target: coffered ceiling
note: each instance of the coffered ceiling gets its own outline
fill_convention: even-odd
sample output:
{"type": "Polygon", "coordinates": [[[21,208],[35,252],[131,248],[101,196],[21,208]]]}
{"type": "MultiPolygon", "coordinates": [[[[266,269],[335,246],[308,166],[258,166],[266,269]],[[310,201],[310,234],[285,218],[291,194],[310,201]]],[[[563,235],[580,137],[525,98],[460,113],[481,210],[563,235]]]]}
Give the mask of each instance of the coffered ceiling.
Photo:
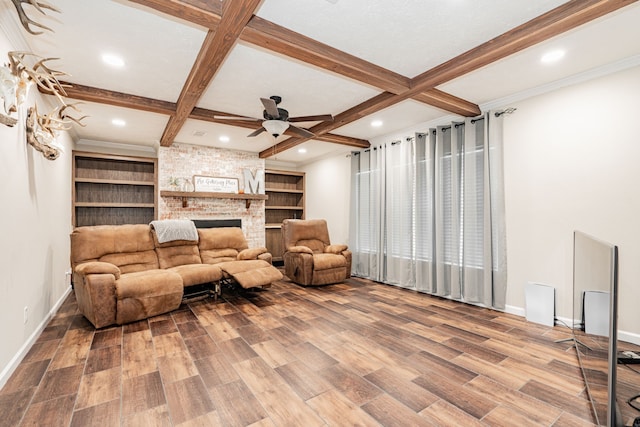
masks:
{"type": "Polygon", "coordinates": [[[86,127],[73,127],[77,139],[146,146],[169,145],[175,142],[228,148],[259,153],[260,157],[302,164],[324,156],[367,146],[371,138],[449,115],[474,116],[490,103],[604,66],[630,60],[640,64],[640,6],[635,1],[485,0],[225,0],[46,0],[62,12],[43,15],[29,5],[23,5],[28,17],[52,29],[34,37],[19,27],[16,11],[10,0],[0,0],[1,23],[12,19],[31,51],[39,55],[60,57],[55,67],[68,73],[69,97],[81,101],[86,127]],[[224,120],[220,116],[262,117],[261,98],[278,95],[291,116],[334,115],[334,122],[296,122],[316,134],[310,140],[293,135],[246,137],[261,124],[245,120],[224,120]],[[563,49],[566,57],[554,64],[543,65],[539,58],[552,49],[563,49]],[[118,68],[107,66],[101,58],[106,54],[117,55],[125,64],[118,68]],[[127,125],[116,128],[111,122],[115,117],[125,121],[127,125]],[[370,125],[375,119],[383,123],[378,128],[370,125]]]}

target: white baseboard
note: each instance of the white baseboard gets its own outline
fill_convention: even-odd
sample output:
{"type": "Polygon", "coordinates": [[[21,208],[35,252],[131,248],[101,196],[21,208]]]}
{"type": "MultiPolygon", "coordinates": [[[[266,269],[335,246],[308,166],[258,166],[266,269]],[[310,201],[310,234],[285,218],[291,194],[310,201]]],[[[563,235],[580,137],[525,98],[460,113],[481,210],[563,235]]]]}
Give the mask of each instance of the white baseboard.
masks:
{"type": "MultiPolygon", "coordinates": [[[[640,345],[640,334],[618,330],[618,340],[637,345],[640,345]]],[[[524,308],[513,306],[506,305],[504,312],[522,317],[525,317],[525,312],[524,308]]],[[[560,317],[556,316],[556,326],[562,326],[571,327],[573,320],[569,318],[560,317]]]]}
{"type": "Polygon", "coordinates": [[[514,306],[506,305],[504,310],[506,313],[516,315],[521,317],[525,317],[525,312],[524,308],[514,306]]]}
{"type": "Polygon", "coordinates": [[[10,377],[23,359],[36,341],[51,319],[55,314],[72,290],[70,286],[65,293],[61,297],[54,305],[49,312],[15,355],[4,369],[0,373],[0,389],[2,389],[10,377]]]}

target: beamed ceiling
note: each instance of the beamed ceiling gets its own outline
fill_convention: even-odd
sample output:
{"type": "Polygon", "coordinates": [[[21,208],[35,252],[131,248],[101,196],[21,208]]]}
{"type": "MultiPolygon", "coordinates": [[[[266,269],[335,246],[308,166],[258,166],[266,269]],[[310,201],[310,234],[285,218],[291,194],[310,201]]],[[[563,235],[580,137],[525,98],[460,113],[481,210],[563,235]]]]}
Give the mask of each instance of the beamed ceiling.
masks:
{"type": "MultiPolygon", "coordinates": [[[[319,157],[369,146],[369,139],[446,116],[475,116],[481,113],[482,106],[605,66],[636,58],[640,53],[640,6],[629,0],[539,0],[457,0],[447,1],[425,0],[382,1],[360,0],[93,0],[89,1],[47,0],[62,11],[58,14],[49,12],[45,17],[26,4],[25,11],[34,20],[54,30],[34,37],[21,30],[30,49],[39,55],[60,57],[57,68],[69,72],[67,97],[81,102],[82,113],[90,115],[84,127],[74,126],[74,136],[80,140],[148,146],[169,146],[175,142],[213,146],[257,152],[262,157],[303,164],[319,157]],[[237,117],[263,117],[260,99],[279,94],[291,116],[334,115],[334,121],[295,123],[313,132],[314,138],[303,138],[290,131],[276,139],[265,132],[253,139],[246,136],[261,124],[237,117]],[[541,65],[540,56],[550,49],[564,49],[566,57],[556,65],[541,65]],[[126,64],[120,69],[109,69],[100,59],[104,53],[120,55],[126,64]],[[128,123],[124,128],[113,128],[109,120],[120,117],[128,123]],[[384,123],[376,129],[369,125],[374,118],[384,123]],[[304,156],[292,148],[301,146],[308,150],[304,156]],[[219,141],[224,134],[230,141],[219,141]]],[[[18,22],[11,0],[1,0],[3,18],[18,22]]]]}

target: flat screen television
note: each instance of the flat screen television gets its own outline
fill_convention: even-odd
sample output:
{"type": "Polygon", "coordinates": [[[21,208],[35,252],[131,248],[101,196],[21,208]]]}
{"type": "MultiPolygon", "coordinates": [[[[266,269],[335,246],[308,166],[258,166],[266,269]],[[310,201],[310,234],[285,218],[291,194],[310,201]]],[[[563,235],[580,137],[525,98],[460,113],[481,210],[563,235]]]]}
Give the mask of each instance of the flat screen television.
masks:
{"type": "Polygon", "coordinates": [[[585,382],[586,388],[597,424],[612,427],[624,426],[616,398],[617,374],[618,262],[618,249],[615,245],[602,241],[580,231],[574,231],[573,310],[573,335],[579,363],[585,382]]]}

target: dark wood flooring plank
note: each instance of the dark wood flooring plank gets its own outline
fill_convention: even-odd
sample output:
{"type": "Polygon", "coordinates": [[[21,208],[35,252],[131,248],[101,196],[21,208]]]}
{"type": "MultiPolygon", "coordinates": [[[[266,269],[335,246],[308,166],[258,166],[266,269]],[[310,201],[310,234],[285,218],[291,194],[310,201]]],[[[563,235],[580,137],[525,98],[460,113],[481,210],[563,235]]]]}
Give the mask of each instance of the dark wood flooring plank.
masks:
{"type": "Polygon", "coordinates": [[[120,366],[122,358],[121,345],[115,345],[108,347],[103,347],[96,349],[90,351],[86,363],[85,374],[89,374],[114,367],[120,366]]]}
{"type": "Polygon", "coordinates": [[[71,422],[70,427],[103,426],[116,426],[120,424],[120,399],[116,399],[109,402],[87,408],[74,412],[71,422]]]}
{"type": "Polygon", "coordinates": [[[401,379],[396,376],[387,368],[386,367],[367,375],[364,378],[384,391],[394,398],[414,411],[419,412],[438,400],[439,398],[413,382],[401,379]]]}
{"type": "Polygon", "coordinates": [[[104,347],[108,347],[121,344],[122,342],[122,327],[109,327],[111,328],[96,331],[94,335],[92,344],[90,349],[96,349],[104,347]]]}
{"type": "Polygon", "coordinates": [[[520,392],[524,393],[549,404],[562,409],[587,421],[592,422],[591,409],[588,401],[571,394],[541,383],[537,381],[533,380],[521,387],[520,392]]]}
{"type": "Polygon", "coordinates": [[[324,369],[318,372],[328,383],[343,394],[347,398],[356,405],[361,406],[383,393],[381,389],[365,379],[361,376],[354,373],[344,367],[340,364],[336,364],[324,369]]]}
{"type": "Polygon", "coordinates": [[[28,409],[22,420],[21,425],[26,426],[52,427],[67,426],[71,422],[76,395],[69,395],[54,399],[31,404],[28,409]]]}
{"type": "Polygon", "coordinates": [[[0,426],[4,427],[17,426],[25,413],[37,388],[34,387],[10,393],[4,393],[0,394],[0,414],[3,414],[0,418],[0,426]]]}
{"type": "Polygon", "coordinates": [[[158,371],[123,381],[122,388],[122,417],[128,417],[133,414],[146,411],[150,409],[166,404],[162,381],[158,371]]]}
{"type": "Polygon", "coordinates": [[[472,390],[467,389],[463,386],[459,386],[449,381],[446,378],[436,374],[426,376],[422,376],[414,380],[413,382],[436,396],[459,408],[463,411],[478,419],[480,419],[493,410],[498,404],[488,398],[482,393],[478,393],[472,390]]]}
{"type": "Polygon", "coordinates": [[[121,369],[118,367],[107,370],[100,371],[95,373],[83,376],[79,386],[75,409],[77,410],[100,404],[119,398],[121,393],[121,369]]]}
{"type": "Polygon", "coordinates": [[[329,425],[340,426],[338,425],[349,426],[366,426],[377,427],[378,425],[375,419],[336,390],[327,390],[327,391],[307,401],[307,404],[329,425]]]}
{"type": "Polygon", "coordinates": [[[229,383],[238,380],[239,376],[229,361],[224,356],[222,353],[218,353],[206,358],[194,361],[200,375],[204,382],[207,388],[211,389],[220,385],[229,383]]]}
{"type": "Polygon", "coordinates": [[[409,426],[422,427],[431,427],[435,425],[413,411],[388,395],[383,394],[370,402],[362,406],[362,409],[378,421],[381,425],[389,427],[404,427],[409,426]]]}
{"type": "Polygon", "coordinates": [[[49,359],[41,361],[19,364],[9,379],[0,392],[0,395],[9,394],[19,391],[30,389],[39,385],[50,363],[49,359]]]}
{"type": "Polygon", "coordinates": [[[48,371],[44,376],[36,394],[33,399],[33,402],[40,402],[53,399],[69,395],[75,395],[78,391],[79,386],[83,375],[84,365],[75,365],[75,366],[48,371]]]}
{"type": "Polygon", "coordinates": [[[198,375],[184,380],[165,385],[165,392],[170,411],[171,418],[176,425],[198,417],[213,411],[216,409],[214,404],[210,398],[208,393],[202,380],[198,375]]]}
{"type": "Polygon", "coordinates": [[[210,394],[215,405],[221,421],[225,426],[247,426],[259,421],[268,417],[268,416],[258,401],[242,380],[236,381],[220,385],[209,389],[210,394]]]}
{"type": "Polygon", "coordinates": [[[322,377],[318,375],[306,365],[300,361],[295,361],[281,366],[274,369],[284,380],[303,400],[307,400],[324,392],[332,388],[322,377]]]}

